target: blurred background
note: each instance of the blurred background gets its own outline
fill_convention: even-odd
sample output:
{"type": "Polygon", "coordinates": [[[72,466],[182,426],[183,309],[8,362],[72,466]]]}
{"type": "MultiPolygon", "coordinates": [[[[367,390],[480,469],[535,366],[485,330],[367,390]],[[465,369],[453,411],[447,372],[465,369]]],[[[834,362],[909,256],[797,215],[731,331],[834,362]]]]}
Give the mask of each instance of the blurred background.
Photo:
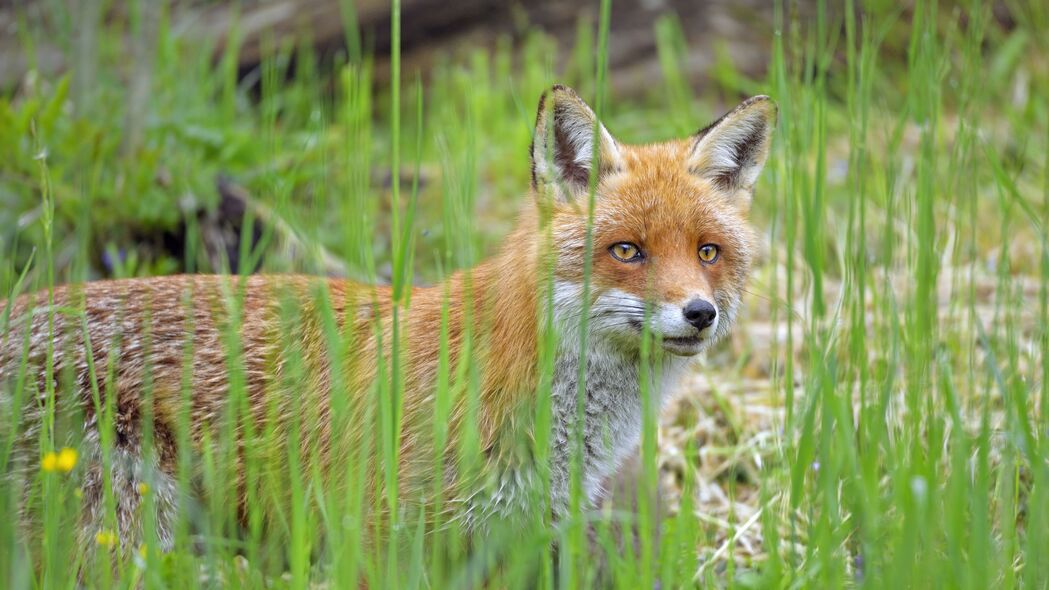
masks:
{"type": "MultiPolygon", "coordinates": [[[[381,143],[390,73],[391,5],[383,0],[307,0],[139,2],[19,0],[0,5],[0,90],[17,105],[20,98],[62,94],[55,108],[78,119],[65,138],[79,143],[76,153],[94,162],[113,154],[134,165],[77,180],[74,188],[53,177],[57,193],[102,181],[91,201],[114,206],[81,212],[93,221],[91,235],[62,223],[84,219],[68,211],[69,198],[57,198],[58,230],[82,235],[61,260],[72,262],[73,251],[87,255],[79,271],[91,278],[115,274],[115,264],[129,260],[161,272],[186,271],[187,226],[198,225],[207,266],[215,269],[223,257],[237,270],[241,228],[246,202],[280,193],[294,200],[315,181],[298,183],[296,174],[280,180],[264,175],[289,170],[280,160],[305,154],[243,152],[254,149],[238,116],[256,114],[255,128],[272,122],[287,130],[339,101],[347,65],[367,67],[365,84],[376,89],[374,137],[381,143]],[[164,157],[181,146],[217,152],[194,162],[164,157]],[[275,192],[267,181],[294,183],[275,192]]],[[[463,106],[473,90],[493,118],[507,105],[520,133],[472,139],[500,143],[487,151],[510,175],[503,186],[478,185],[481,200],[504,189],[524,192],[526,133],[542,88],[554,82],[571,84],[588,100],[593,100],[598,4],[536,0],[523,2],[407,0],[401,4],[402,80],[446,89],[463,106]],[[503,102],[497,106],[465,77],[482,76],[503,102]]],[[[624,114],[633,142],[695,131],[743,96],[757,92],[768,69],[773,36],[773,3],[754,1],[710,1],[633,0],[617,2],[611,16],[608,58],[611,109],[624,114]],[[630,104],[670,106],[658,121],[631,112],[630,104]]],[[[33,165],[17,167],[0,180],[0,196],[8,214],[0,218],[0,234],[23,262],[28,255],[27,243],[17,248],[13,229],[30,225],[34,208],[14,179],[34,177],[33,165]]],[[[272,208],[265,214],[281,237],[299,243],[297,232],[320,231],[321,242],[332,242],[331,227],[297,224],[281,198],[278,221],[272,208]]],[[[811,20],[816,2],[805,0],[787,5],[783,17],[798,22],[811,20]]],[[[494,236],[504,229],[515,207],[480,207],[493,213],[494,236]]],[[[373,184],[390,186],[390,172],[384,162],[374,162],[373,184]]],[[[345,275],[345,263],[324,252],[322,269],[345,275]]],[[[425,164],[420,177],[423,192],[437,180],[437,167],[425,164]]],[[[441,140],[440,120],[425,137],[427,153],[441,140]]],[[[50,146],[60,166],[66,156],[50,146]]],[[[422,269],[435,268],[424,254],[422,269]]],[[[489,235],[481,224],[482,249],[489,235]]],[[[440,96],[426,108],[444,106],[440,96]]],[[[406,184],[412,173],[406,168],[401,175],[406,184]]]]}
{"type": "MultiPolygon", "coordinates": [[[[221,52],[232,41],[238,44],[236,62],[241,74],[246,76],[271,52],[285,43],[308,44],[328,61],[339,56],[375,55],[380,78],[386,75],[391,39],[391,5],[379,0],[245,0],[239,2],[207,0],[171,2],[165,10],[162,3],[141,3],[141,15],[132,14],[132,3],[92,0],[70,3],[67,18],[54,18],[55,1],[21,1],[4,8],[0,84],[9,89],[20,81],[31,63],[41,74],[53,74],[90,61],[98,42],[90,28],[78,24],[127,22],[130,18],[142,18],[141,27],[155,31],[161,17],[169,22],[174,33],[221,52]],[[53,36],[33,45],[31,58],[26,55],[16,27],[19,20],[46,28],[53,36]]],[[[681,74],[697,85],[707,85],[706,78],[724,60],[748,76],[762,76],[767,68],[771,45],[773,3],[754,0],[729,1],[629,0],[614,3],[608,59],[614,91],[635,97],[647,94],[661,81],[659,50],[653,28],[670,14],[676,16],[688,50],[681,74]]],[[[550,0],[513,1],[475,0],[444,2],[433,0],[407,0],[402,3],[402,55],[404,72],[428,71],[447,54],[483,48],[494,49],[505,42],[518,47],[531,34],[541,31],[566,52],[590,39],[596,27],[598,4],[550,0]]],[[[792,2],[790,9],[803,18],[815,14],[815,0],[792,2]]]]}
{"type": "MultiPolygon", "coordinates": [[[[309,219],[309,212],[348,202],[371,215],[365,228],[378,242],[378,275],[389,275],[384,260],[382,196],[394,178],[387,163],[392,6],[383,0],[105,1],[20,0],[0,3],[0,93],[7,98],[7,128],[0,167],[0,247],[24,263],[34,240],[17,237],[38,215],[36,148],[49,153],[58,233],[79,238],[58,246],[60,267],[92,279],[122,272],[168,272],[219,268],[226,261],[238,271],[245,210],[254,211],[249,244],[257,244],[267,226],[281,246],[255,261],[278,271],[305,264],[318,271],[342,275],[360,265],[367,240],[345,242],[346,229],[333,226],[331,217],[309,219]],[[343,151],[353,170],[334,170],[318,159],[343,151]],[[50,119],[36,122],[45,128],[28,129],[38,101],[48,101],[50,119]],[[349,145],[347,132],[357,129],[368,144],[349,145]],[[345,100],[363,89],[374,92],[374,100],[345,100]],[[355,192],[346,199],[328,199],[339,192],[355,192]]],[[[517,204],[513,197],[527,189],[525,151],[539,93],[552,82],[571,84],[588,101],[595,97],[597,2],[460,0],[455,2],[407,0],[401,4],[401,81],[428,87],[419,169],[421,243],[438,249],[450,227],[428,226],[451,182],[482,221],[469,233],[481,241],[456,263],[473,259],[507,228],[517,204]],[[457,161],[468,168],[448,174],[457,161]]],[[[611,12],[607,59],[609,97],[605,115],[622,141],[639,142],[692,133],[747,96],[767,91],[773,45],[779,34],[788,73],[799,81],[819,81],[829,98],[844,98],[846,55],[842,46],[844,4],[801,0],[779,3],[756,1],[620,0],[611,12]]],[[[907,90],[906,73],[915,7],[873,0],[856,9],[864,23],[879,23],[877,48],[882,107],[898,110],[907,90]]],[[[1025,5],[1000,2],[973,4],[987,14],[986,56],[995,60],[994,83],[1027,85],[1026,78],[1007,79],[1032,40],[1015,16],[1025,5]]],[[[969,17],[961,4],[937,4],[934,27],[945,32],[963,27],[969,17]]],[[[404,100],[403,146],[413,144],[412,100],[404,100]]],[[[419,260],[423,278],[435,279],[436,260],[424,251],[419,260]]],[[[838,149],[830,171],[845,171],[847,154],[838,149]]],[[[403,165],[398,180],[409,189],[414,171],[403,165]]]]}

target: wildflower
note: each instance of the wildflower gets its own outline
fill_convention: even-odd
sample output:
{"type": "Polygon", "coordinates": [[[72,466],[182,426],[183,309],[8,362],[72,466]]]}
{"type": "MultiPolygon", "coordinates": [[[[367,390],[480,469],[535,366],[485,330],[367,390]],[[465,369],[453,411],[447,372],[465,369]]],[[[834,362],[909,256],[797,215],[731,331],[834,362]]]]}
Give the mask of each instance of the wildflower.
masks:
{"type": "Polygon", "coordinates": [[[45,472],[54,472],[59,471],[65,473],[71,472],[77,463],[78,455],[77,450],[66,447],[57,452],[49,452],[44,454],[41,459],[41,470],[45,472]]]}
{"type": "Polygon", "coordinates": [[[147,568],[150,554],[157,555],[154,551],[150,550],[148,546],[144,543],[139,545],[133,557],[133,561],[137,568],[144,570],[147,568]]]}
{"type": "Polygon", "coordinates": [[[57,468],[57,454],[53,452],[47,452],[41,459],[41,470],[45,472],[54,472],[57,468]]]}
{"type": "Polygon", "coordinates": [[[137,486],[137,490],[140,496],[145,496],[149,492],[149,488],[148,484],[144,482],[140,482],[137,486]]]}
{"type": "Polygon", "coordinates": [[[56,461],[56,467],[60,470],[67,473],[73,469],[77,463],[78,455],[77,451],[73,448],[65,447],[58,453],[56,461]]]}
{"type": "Polygon", "coordinates": [[[117,541],[117,536],[111,530],[103,529],[96,533],[95,539],[97,544],[104,547],[110,547],[116,545],[117,541]]]}

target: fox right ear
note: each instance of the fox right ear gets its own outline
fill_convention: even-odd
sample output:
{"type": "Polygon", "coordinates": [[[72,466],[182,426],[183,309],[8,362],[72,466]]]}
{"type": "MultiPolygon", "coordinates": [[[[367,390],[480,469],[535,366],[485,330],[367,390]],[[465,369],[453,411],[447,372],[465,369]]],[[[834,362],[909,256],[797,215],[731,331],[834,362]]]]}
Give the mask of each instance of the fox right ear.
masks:
{"type": "Polygon", "coordinates": [[[742,193],[748,204],[753,187],[767,157],[777,116],[777,106],[768,96],[755,96],[745,101],[730,112],[697,133],[689,157],[689,168],[695,173],[711,180],[721,188],[733,194],[742,193]]]}
{"type": "Polygon", "coordinates": [[[604,126],[600,124],[590,107],[570,88],[556,85],[540,99],[535,130],[531,147],[532,187],[537,192],[549,191],[559,202],[570,202],[588,193],[590,173],[593,167],[595,134],[599,142],[598,158],[599,162],[597,172],[599,176],[619,168],[620,155],[615,141],[604,126]]]}

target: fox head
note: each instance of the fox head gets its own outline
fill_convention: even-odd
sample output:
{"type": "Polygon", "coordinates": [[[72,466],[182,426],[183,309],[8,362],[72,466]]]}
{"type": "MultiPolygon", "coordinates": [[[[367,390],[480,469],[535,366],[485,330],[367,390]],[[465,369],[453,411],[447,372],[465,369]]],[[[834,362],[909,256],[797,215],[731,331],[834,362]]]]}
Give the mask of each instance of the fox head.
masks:
{"type": "Polygon", "coordinates": [[[680,356],[695,355],[728,332],[742,296],[756,240],[747,218],[754,184],[768,154],[777,111],[772,99],[756,95],[688,138],[649,145],[626,145],[616,140],[572,89],[556,86],[540,100],[532,150],[532,188],[540,209],[548,212],[554,250],[555,314],[564,331],[579,326],[581,318],[589,204],[593,202],[589,330],[624,349],[637,349],[646,325],[665,351],[680,356]],[[592,170],[596,188],[590,200],[590,185],[592,170]]]}

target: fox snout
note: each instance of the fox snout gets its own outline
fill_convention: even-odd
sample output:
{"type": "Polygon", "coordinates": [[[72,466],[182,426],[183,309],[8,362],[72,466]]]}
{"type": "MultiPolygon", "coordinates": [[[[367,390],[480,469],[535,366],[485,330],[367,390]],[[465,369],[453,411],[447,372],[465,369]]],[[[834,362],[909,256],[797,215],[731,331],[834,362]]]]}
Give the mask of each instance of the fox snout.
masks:
{"type": "MultiPolygon", "coordinates": [[[[608,289],[596,297],[592,312],[592,328],[616,337],[618,341],[627,346],[639,345],[641,334],[647,329],[661,344],[665,351],[676,355],[691,356],[699,353],[713,343],[725,327],[720,324],[730,320],[721,317],[723,312],[705,295],[693,295],[684,302],[639,296],[616,289],[608,289]]],[[[578,295],[578,290],[562,283],[566,311],[578,295]]],[[[724,312],[731,316],[731,310],[724,312]]]]}
{"type": "Polygon", "coordinates": [[[682,310],[685,320],[701,332],[714,325],[717,319],[717,310],[713,304],[701,298],[697,298],[688,302],[682,310]]]}
{"type": "Polygon", "coordinates": [[[714,341],[718,332],[719,314],[716,305],[702,297],[696,297],[687,301],[684,305],[676,304],[662,304],[663,311],[653,316],[652,332],[659,337],[663,347],[669,353],[681,356],[691,356],[699,353],[714,341]]]}
{"type": "Polygon", "coordinates": [[[690,344],[687,354],[693,354],[711,343],[715,338],[718,331],[720,320],[718,306],[705,296],[696,295],[683,303],[665,303],[661,306],[665,311],[657,316],[657,322],[653,327],[655,332],[659,334],[665,347],[671,352],[682,352],[675,349],[682,347],[674,345],[690,344]]]}

